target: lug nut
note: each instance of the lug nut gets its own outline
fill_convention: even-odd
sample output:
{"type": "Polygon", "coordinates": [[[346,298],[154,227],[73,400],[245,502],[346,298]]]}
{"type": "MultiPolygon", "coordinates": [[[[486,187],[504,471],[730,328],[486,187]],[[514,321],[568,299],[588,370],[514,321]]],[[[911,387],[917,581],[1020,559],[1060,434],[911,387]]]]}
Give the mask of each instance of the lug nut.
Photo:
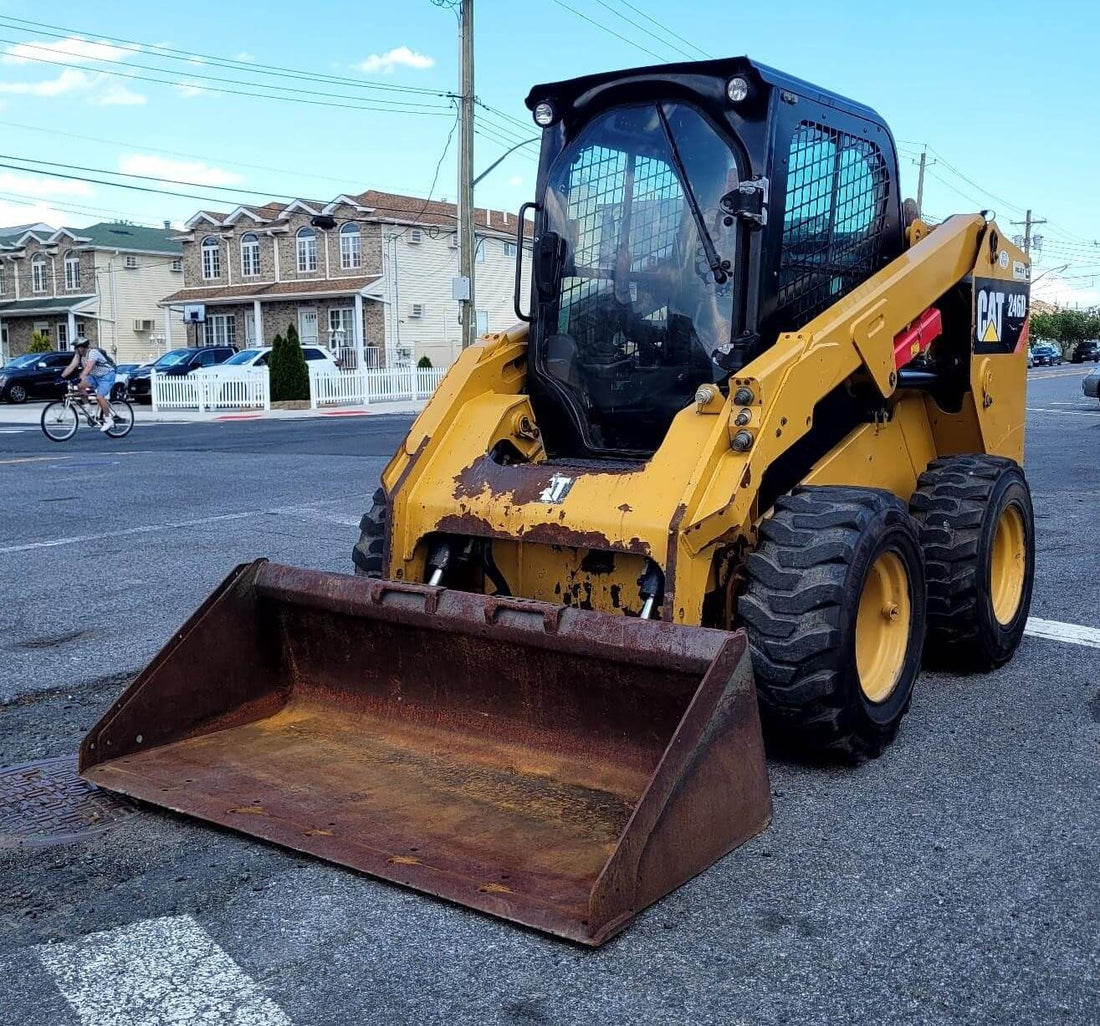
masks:
{"type": "Polygon", "coordinates": [[[742,386],[737,389],[734,396],[735,404],[742,406],[751,406],[755,399],[754,393],[750,388],[742,386]]]}
{"type": "Polygon", "coordinates": [[[734,424],[739,427],[742,427],[748,424],[751,420],[751,411],[747,409],[741,409],[734,419],[734,424]]]}
{"type": "Polygon", "coordinates": [[[732,440],[731,445],[734,450],[740,452],[745,452],[752,448],[753,440],[753,436],[751,432],[745,430],[737,431],[732,440]]]}
{"type": "Polygon", "coordinates": [[[711,383],[704,383],[697,388],[695,395],[695,400],[697,407],[697,412],[702,413],[707,406],[720,394],[717,386],[711,383]]]}

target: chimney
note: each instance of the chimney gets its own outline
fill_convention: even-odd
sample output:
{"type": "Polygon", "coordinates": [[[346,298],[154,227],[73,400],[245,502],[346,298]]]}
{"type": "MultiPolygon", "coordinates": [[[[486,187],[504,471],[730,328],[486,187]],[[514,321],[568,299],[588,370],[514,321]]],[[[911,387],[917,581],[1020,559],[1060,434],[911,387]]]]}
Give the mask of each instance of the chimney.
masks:
{"type": "Polygon", "coordinates": [[[165,231],[171,230],[171,224],[170,220],[163,220],[163,224],[165,231]]]}
{"type": "Polygon", "coordinates": [[[508,224],[508,212],[506,211],[502,211],[504,222],[506,228],[508,224]]]}

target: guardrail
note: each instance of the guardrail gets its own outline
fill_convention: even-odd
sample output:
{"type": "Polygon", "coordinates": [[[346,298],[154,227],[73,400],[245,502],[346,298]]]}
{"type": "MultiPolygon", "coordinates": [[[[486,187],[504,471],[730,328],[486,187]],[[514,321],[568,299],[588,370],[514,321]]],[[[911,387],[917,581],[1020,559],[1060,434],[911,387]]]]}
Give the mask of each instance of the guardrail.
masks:
{"type": "Polygon", "coordinates": [[[356,405],[417,400],[430,398],[446,373],[446,368],[389,368],[342,371],[310,367],[311,408],[333,405],[356,405]]]}
{"type": "Polygon", "coordinates": [[[152,411],[179,409],[183,410],[210,411],[235,409],[270,409],[270,381],[268,368],[236,368],[216,369],[189,375],[162,375],[153,370],[150,375],[152,411]]]}

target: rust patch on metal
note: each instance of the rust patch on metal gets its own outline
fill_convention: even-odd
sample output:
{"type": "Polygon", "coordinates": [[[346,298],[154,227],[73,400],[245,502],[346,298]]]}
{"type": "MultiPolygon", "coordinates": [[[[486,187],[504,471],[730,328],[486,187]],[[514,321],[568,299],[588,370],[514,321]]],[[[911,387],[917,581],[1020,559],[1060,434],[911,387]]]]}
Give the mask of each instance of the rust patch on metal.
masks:
{"type": "Polygon", "coordinates": [[[650,545],[638,537],[615,543],[602,533],[594,531],[575,531],[559,523],[547,523],[531,525],[521,525],[514,533],[495,528],[492,524],[474,513],[447,514],[438,521],[437,530],[447,533],[494,538],[518,542],[523,542],[580,549],[599,549],[626,552],[636,555],[649,556],[650,545]]]}
{"type": "Polygon", "coordinates": [[[227,812],[232,814],[265,816],[269,814],[261,805],[247,805],[245,806],[237,806],[228,808],[227,812]]]}
{"type": "Polygon", "coordinates": [[[616,508],[621,512],[626,513],[633,512],[633,507],[629,504],[625,502],[616,508]]]}
{"type": "Polygon", "coordinates": [[[662,608],[662,619],[671,622],[673,618],[673,606],[675,594],[678,545],[677,545],[681,524],[686,513],[686,504],[680,503],[674,512],[669,524],[667,561],[665,566],[664,597],[662,608]]]}
{"type": "Polygon", "coordinates": [[[419,865],[420,861],[418,858],[410,856],[398,855],[394,855],[387,860],[388,864],[395,865],[419,865]]]}
{"type": "Polygon", "coordinates": [[[488,882],[478,887],[478,891],[482,893],[512,893],[512,889],[505,885],[494,882],[488,882]]]}

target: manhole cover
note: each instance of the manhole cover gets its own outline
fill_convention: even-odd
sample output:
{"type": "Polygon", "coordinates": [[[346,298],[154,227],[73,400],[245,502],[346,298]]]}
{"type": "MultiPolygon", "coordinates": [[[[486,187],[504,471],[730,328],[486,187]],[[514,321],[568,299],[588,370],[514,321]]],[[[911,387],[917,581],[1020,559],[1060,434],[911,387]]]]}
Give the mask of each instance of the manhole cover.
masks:
{"type": "Polygon", "coordinates": [[[74,842],[99,834],[135,810],[129,803],[89,784],[76,775],[76,760],[69,756],[0,768],[0,849],[74,842]]]}

